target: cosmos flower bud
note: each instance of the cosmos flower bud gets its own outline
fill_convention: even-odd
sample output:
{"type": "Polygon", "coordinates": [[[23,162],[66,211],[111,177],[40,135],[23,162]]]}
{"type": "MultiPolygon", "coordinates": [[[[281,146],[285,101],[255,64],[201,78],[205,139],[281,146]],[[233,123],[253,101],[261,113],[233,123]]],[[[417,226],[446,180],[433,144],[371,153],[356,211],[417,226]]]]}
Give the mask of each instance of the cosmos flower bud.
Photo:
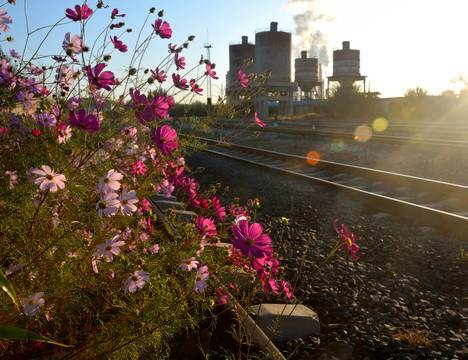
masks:
{"type": "Polygon", "coordinates": [[[136,69],[135,68],[131,68],[129,71],[129,75],[131,76],[136,74],[136,69]]]}
{"type": "Polygon", "coordinates": [[[150,13],[154,13],[155,11],[155,7],[151,7],[153,8],[150,8],[149,12],[150,10],[150,13]]]}
{"type": "Polygon", "coordinates": [[[103,59],[105,59],[103,60],[107,62],[111,59],[111,55],[105,55],[103,59]]]}
{"type": "Polygon", "coordinates": [[[189,36],[188,39],[189,41],[193,41],[195,38],[195,36],[193,35],[189,36]]]}
{"type": "Polygon", "coordinates": [[[281,225],[284,227],[288,226],[289,222],[289,220],[287,218],[283,217],[281,219],[281,225]]]}
{"type": "Polygon", "coordinates": [[[158,12],[158,16],[161,17],[165,16],[164,15],[164,10],[162,10],[158,12]]]}

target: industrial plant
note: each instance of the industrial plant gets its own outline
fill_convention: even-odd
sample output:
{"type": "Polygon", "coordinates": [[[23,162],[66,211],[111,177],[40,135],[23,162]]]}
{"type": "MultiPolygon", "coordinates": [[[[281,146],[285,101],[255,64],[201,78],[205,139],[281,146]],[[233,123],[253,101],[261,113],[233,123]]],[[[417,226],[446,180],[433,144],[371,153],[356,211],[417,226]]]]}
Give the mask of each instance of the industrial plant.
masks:
{"type": "Polygon", "coordinates": [[[360,50],[350,49],[350,41],[343,41],[343,49],[333,51],[333,75],[327,77],[327,86],[325,91],[322,73],[322,67],[317,57],[308,57],[307,51],[301,51],[300,57],[295,59],[294,65],[294,82],[292,78],[292,32],[278,29],[278,22],[271,22],[269,29],[257,31],[255,35],[255,43],[249,43],[247,36],[242,36],[242,43],[229,44],[229,70],[226,76],[227,97],[239,94],[236,74],[242,67],[246,74],[253,72],[259,75],[271,71],[271,75],[264,84],[266,91],[255,96],[255,109],[260,117],[266,117],[270,115],[270,108],[275,107],[275,114],[292,116],[294,112],[294,104],[307,105],[324,98],[328,92],[330,83],[337,82],[341,85],[358,81],[362,81],[365,89],[366,76],[360,75],[360,50]],[[248,57],[254,59],[253,65],[245,67],[245,61],[248,57]]]}

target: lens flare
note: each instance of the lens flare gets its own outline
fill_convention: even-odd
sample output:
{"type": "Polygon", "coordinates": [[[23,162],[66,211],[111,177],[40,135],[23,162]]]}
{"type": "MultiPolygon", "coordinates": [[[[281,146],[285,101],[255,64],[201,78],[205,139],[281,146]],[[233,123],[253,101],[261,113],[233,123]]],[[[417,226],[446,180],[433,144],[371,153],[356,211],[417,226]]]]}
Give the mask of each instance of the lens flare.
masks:
{"type": "Polygon", "coordinates": [[[341,139],[334,139],[331,145],[331,150],[334,152],[342,152],[344,149],[345,145],[343,140],[341,139]]]}
{"type": "Polygon", "coordinates": [[[361,125],[357,127],[354,132],[354,140],[358,141],[359,142],[365,142],[369,140],[372,136],[372,130],[369,126],[365,125],[361,125]]]}
{"type": "Polygon", "coordinates": [[[372,129],[376,132],[382,132],[386,130],[388,126],[388,122],[385,118],[381,117],[378,117],[380,118],[375,119],[372,125],[372,129]]]}
{"type": "Polygon", "coordinates": [[[307,162],[311,165],[316,165],[320,160],[320,155],[318,152],[314,151],[310,151],[307,155],[307,159],[306,157],[307,162]]]}

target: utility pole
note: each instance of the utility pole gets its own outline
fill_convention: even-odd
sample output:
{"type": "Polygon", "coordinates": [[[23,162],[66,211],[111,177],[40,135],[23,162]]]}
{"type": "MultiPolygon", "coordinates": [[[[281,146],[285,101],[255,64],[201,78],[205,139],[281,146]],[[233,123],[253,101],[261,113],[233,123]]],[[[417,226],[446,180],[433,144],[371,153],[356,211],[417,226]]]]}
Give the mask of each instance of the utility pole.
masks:
{"type": "MultiPolygon", "coordinates": [[[[208,76],[207,89],[207,105],[211,105],[212,103],[212,98],[211,80],[211,76],[208,76]]],[[[211,49],[213,45],[210,43],[208,42],[204,44],[204,48],[207,49],[207,58],[209,62],[210,60],[210,49],[211,49]]]]}

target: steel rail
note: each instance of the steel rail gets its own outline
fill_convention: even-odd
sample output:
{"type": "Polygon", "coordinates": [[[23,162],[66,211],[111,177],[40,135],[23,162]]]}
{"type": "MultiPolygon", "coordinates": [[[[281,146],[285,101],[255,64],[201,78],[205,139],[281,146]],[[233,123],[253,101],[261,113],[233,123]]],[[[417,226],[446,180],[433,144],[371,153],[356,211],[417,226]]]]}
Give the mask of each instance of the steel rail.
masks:
{"type": "Polygon", "coordinates": [[[314,165],[308,164],[305,157],[245,146],[235,145],[224,143],[210,139],[198,138],[211,146],[204,151],[292,175],[330,186],[365,202],[370,207],[440,229],[452,234],[465,237],[468,232],[468,187],[450,183],[411,176],[328,161],[320,160],[314,165]]]}
{"type": "MultiPolygon", "coordinates": [[[[413,137],[409,137],[390,135],[373,134],[367,141],[376,142],[401,143],[408,144],[413,144],[431,146],[437,146],[461,148],[468,148],[468,141],[443,139],[413,137]]],[[[296,126],[295,128],[280,126],[269,126],[262,128],[262,132],[278,133],[285,134],[305,136],[313,136],[335,138],[354,139],[355,135],[356,134],[348,132],[328,131],[311,130],[309,126],[296,126]]],[[[224,124],[220,127],[224,128],[228,128],[230,129],[235,128],[241,131],[249,130],[249,127],[224,124]]]]}

